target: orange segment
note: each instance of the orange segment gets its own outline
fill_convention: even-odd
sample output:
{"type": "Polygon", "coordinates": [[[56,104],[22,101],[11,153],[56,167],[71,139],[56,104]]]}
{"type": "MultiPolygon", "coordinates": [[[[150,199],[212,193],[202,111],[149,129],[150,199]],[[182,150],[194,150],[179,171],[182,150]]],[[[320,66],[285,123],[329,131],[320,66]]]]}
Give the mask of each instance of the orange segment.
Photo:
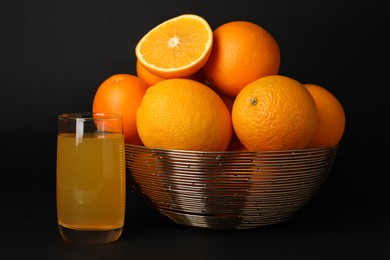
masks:
{"type": "Polygon", "coordinates": [[[186,77],[191,75],[198,71],[207,61],[210,55],[213,41],[212,30],[207,21],[198,15],[189,14],[185,14],[180,16],[170,19],[158,25],[147,33],[137,44],[135,52],[138,59],[144,67],[156,75],[167,78],[178,77],[186,77]]]}

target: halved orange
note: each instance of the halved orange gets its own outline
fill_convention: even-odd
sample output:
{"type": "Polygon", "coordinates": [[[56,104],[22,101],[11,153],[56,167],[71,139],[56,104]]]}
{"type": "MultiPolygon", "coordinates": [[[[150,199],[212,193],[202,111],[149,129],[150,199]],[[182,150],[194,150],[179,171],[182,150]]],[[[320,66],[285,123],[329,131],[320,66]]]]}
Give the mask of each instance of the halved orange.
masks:
{"type": "Polygon", "coordinates": [[[136,47],[135,52],[138,59],[145,68],[156,75],[167,78],[180,77],[186,77],[191,75],[201,69],[208,59],[211,53],[213,38],[212,29],[206,20],[198,15],[190,14],[185,14],[170,19],[156,26],[141,38],[136,47]]]}

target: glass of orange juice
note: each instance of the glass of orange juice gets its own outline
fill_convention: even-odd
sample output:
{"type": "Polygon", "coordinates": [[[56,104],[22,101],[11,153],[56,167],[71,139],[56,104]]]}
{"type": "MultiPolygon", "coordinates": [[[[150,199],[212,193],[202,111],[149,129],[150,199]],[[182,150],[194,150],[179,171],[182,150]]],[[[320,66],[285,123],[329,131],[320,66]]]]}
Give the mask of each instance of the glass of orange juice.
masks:
{"type": "Polygon", "coordinates": [[[58,116],[57,156],[56,179],[57,213],[59,230],[62,237],[65,241],[81,244],[103,244],[115,241],[121,236],[125,217],[125,165],[124,140],[121,116],[116,114],[85,112],[87,113],[65,113],[58,116]]]}

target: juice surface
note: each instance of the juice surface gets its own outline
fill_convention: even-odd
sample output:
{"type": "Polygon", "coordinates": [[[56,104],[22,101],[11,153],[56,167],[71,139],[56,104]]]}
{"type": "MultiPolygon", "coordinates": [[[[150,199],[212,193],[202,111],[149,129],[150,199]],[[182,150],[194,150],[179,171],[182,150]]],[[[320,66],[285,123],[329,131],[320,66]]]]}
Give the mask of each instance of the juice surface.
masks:
{"type": "Polygon", "coordinates": [[[115,228],[122,227],[124,223],[125,207],[125,167],[124,140],[122,134],[84,134],[82,138],[78,138],[73,134],[59,134],[57,142],[57,204],[58,224],[70,228],[84,230],[107,230],[115,228]]]}

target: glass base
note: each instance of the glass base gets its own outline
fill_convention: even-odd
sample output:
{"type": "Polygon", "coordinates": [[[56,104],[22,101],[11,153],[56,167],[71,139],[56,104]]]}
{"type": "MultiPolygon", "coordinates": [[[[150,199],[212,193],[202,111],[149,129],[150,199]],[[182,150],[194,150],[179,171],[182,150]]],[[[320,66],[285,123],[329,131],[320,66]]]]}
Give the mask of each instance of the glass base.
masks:
{"type": "Polygon", "coordinates": [[[104,244],[112,242],[118,240],[122,233],[123,228],[121,227],[116,229],[110,230],[99,231],[77,230],[62,226],[58,224],[60,233],[62,237],[65,241],[79,244],[88,245],[93,245],[104,244]]]}

